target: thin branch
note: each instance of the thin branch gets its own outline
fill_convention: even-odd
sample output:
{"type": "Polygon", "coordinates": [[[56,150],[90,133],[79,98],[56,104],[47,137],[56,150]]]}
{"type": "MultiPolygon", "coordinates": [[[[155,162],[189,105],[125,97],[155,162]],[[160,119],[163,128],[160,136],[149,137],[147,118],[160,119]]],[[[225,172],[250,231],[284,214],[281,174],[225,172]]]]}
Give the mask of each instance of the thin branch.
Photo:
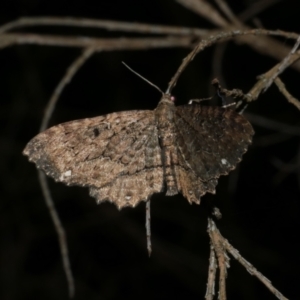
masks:
{"type": "MultiPolygon", "coordinates": [[[[251,264],[240,255],[237,249],[236,249],[222,236],[213,220],[210,217],[208,220],[208,230],[211,241],[214,246],[214,250],[216,251],[218,257],[218,252],[223,252],[220,256],[219,262],[219,266],[225,269],[226,271],[226,267],[228,267],[228,258],[226,252],[227,251],[239,262],[241,263],[250,274],[258,278],[277,298],[281,300],[289,300],[285,297],[272,285],[270,280],[269,280],[263,275],[251,264]],[[219,245],[217,249],[215,245],[219,245]]],[[[223,282],[220,282],[220,299],[225,299],[222,293],[222,286],[223,282]]],[[[221,274],[221,269],[220,272],[221,274]]],[[[225,286],[225,281],[224,284],[225,286]]]]}
{"type": "MultiPolygon", "coordinates": [[[[195,48],[184,58],[182,63],[173,77],[169,83],[166,93],[170,93],[175,86],[177,81],[181,74],[198,53],[206,48],[211,46],[222,40],[239,36],[248,35],[267,35],[282,36],[297,39],[299,35],[297,34],[281,31],[280,30],[276,31],[260,29],[253,29],[251,30],[237,30],[225,32],[218,33],[206,39],[201,40],[199,44],[197,44],[195,48]]],[[[296,59],[291,63],[293,55],[292,55],[290,60],[290,64],[294,62],[296,59]]]]}
{"type": "Polygon", "coordinates": [[[211,245],[210,248],[210,255],[209,262],[208,277],[207,288],[205,298],[207,300],[212,300],[215,294],[215,280],[216,276],[217,264],[216,258],[213,245],[211,245]]]}
{"type": "Polygon", "coordinates": [[[190,10],[206,19],[207,19],[212,23],[220,27],[226,27],[230,24],[226,21],[226,19],[222,17],[216,9],[205,0],[177,0],[175,1],[179,3],[183,6],[190,10]]]}
{"type": "MultiPolygon", "coordinates": [[[[242,24],[238,25],[236,23],[232,23],[228,22],[220,15],[218,11],[205,0],[175,0],[180,4],[194,12],[200,15],[204,18],[208,20],[213,24],[227,31],[236,29],[245,31],[246,30],[251,30],[251,28],[246,26],[242,24]]],[[[258,38],[251,36],[241,36],[235,43],[243,43],[253,49],[260,54],[267,55],[281,61],[289,52],[291,48],[269,37],[262,37],[258,38]]],[[[293,65],[294,70],[295,68],[299,73],[300,69],[300,62],[293,65]]],[[[210,34],[215,34],[213,33],[207,33],[210,34]]]]}
{"type": "Polygon", "coordinates": [[[277,86],[279,90],[286,98],[289,103],[293,104],[296,108],[300,110],[300,101],[296,98],[291,95],[287,90],[284,83],[283,83],[279,77],[277,77],[274,82],[277,86]]]}
{"type": "Polygon", "coordinates": [[[225,251],[223,246],[223,242],[214,222],[209,217],[208,222],[208,231],[214,251],[215,251],[218,261],[218,265],[220,270],[219,279],[219,299],[222,300],[226,300],[226,283],[227,271],[227,267],[229,267],[229,259],[225,251]]]}
{"type": "Polygon", "coordinates": [[[242,264],[249,273],[259,279],[276,297],[281,300],[289,300],[285,297],[272,285],[270,280],[268,279],[263,275],[250,263],[246,260],[239,254],[238,250],[233,247],[227,240],[223,238],[223,244],[227,251],[241,264],[242,264]]]}
{"type": "Polygon", "coordinates": [[[147,247],[149,257],[150,257],[152,252],[151,235],[151,219],[150,204],[150,200],[149,200],[147,201],[146,202],[146,225],[145,223],[146,229],[147,247]]]}
{"type": "MultiPolygon", "coordinates": [[[[220,0],[215,0],[216,2],[232,23],[237,25],[241,25],[241,22],[244,22],[254,17],[269,7],[282,0],[262,0],[254,3],[243,12],[236,17],[228,6],[224,1],[220,0]]],[[[212,68],[213,72],[212,78],[213,77],[217,76],[221,83],[225,86],[225,81],[222,75],[222,60],[227,44],[226,43],[216,45],[216,49],[213,58],[212,68]]],[[[262,26],[257,26],[260,27],[262,26]]]]}
{"type": "Polygon", "coordinates": [[[238,15],[238,19],[244,22],[251,19],[259,14],[271,6],[283,0],[259,0],[261,1],[251,3],[251,6],[246,9],[245,11],[238,15]]]}
{"type": "MultiPolygon", "coordinates": [[[[248,98],[246,102],[251,102],[257,100],[258,96],[263,92],[265,91],[265,88],[269,78],[275,73],[278,71],[278,65],[280,64],[277,64],[267,72],[260,76],[258,81],[245,96],[248,98]]],[[[300,58],[300,51],[298,50],[297,52],[293,54],[288,57],[288,61],[285,62],[285,67],[287,67],[291,65],[300,58]]]]}
{"type": "Polygon", "coordinates": [[[63,268],[65,272],[68,284],[69,293],[69,297],[73,299],[75,292],[75,287],[74,280],[71,269],[70,264],[67,245],[66,236],[64,229],[61,223],[57,212],[54,205],[50,192],[47,182],[46,176],[43,171],[38,170],[38,175],[43,194],[44,198],[52,219],[56,231],[58,236],[60,249],[63,263],[63,268]]]}
{"type": "Polygon", "coordinates": [[[66,72],[66,73],[61,80],[55,89],[47,105],[40,129],[40,132],[45,130],[47,127],[51,116],[55,108],[55,106],[62,92],[65,87],[71,80],[84,63],[88,60],[95,51],[95,49],[93,48],[88,48],[83,51],[83,52],[69,67],[66,72]]]}
{"type": "Polygon", "coordinates": [[[273,82],[278,76],[280,74],[289,66],[290,57],[294,54],[295,54],[300,44],[300,35],[297,39],[295,44],[291,50],[285,58],[278,64],[277,65],[277,71],[270,77],[265,85],[264,91],[265,91],[270,87],[273,82]]]}
{"type": "MultiPolygon", "coordinates": [[[[68,284],[70,298],[73,298],[75,293],[75,288],[73,275],[71,270],[69,258],[65,232],[59,218],[54,205],[50,192],[46,178],[45,174],[41,171],[39,171],[39,176],[40,182],[46,203],[48,208],[55,227],[55,229],[59,238],[59,242],[63,264],[63,266],[66,276],[68,284]]],[[[64,88],[71,80],[79,69],[94,52],[96,50],[93,48],[87,48],[70,66],[61,80],[54,91],[47,105],[40,129],[40,132],[45,130],[47,128],[49,121],[59,97],[64,88]]]]}
{"type": "Polygon", "coordinates": [[[76,47],[86,48],[87,47],[93,47],[97,51],[127,50],[138,50],[156,48],[179,47],[190,47],[191,43],[192,37],[174,37],[152,38],[101,38],[79,37],[58,36],[52,35],[26,34],[22,33],[14,33],[10,34],[0,34],[0,49],[10,46],[15,45],[29,44],[45,46],[53,46],[76,47]]]}
{"type": "Polygon", "coordinates": [[[123,22],[111,20],[101,20],[80,18],[66,17],[31,17],[29,18],[25,17],[11,22],[4,25],[0,27],[0,33],[2,33],[19,28],[27,27],[40,26],[68,26],[77,27],[96,28],[105,29],[111,31],[116,31],[135,32],[147,34],[182,35],[192,35],[201,36],[207,33],[208,30],[204,29],[183,27],[169,26],[151,24],[128,22],[123,22]]]}
{"type": "MultiPolygon", "coordinates": [[[[189,35],[193,39],[195,36],[204,37],[217,32],[213,30],[191,28],[135,23],[120,22],[108,20],[100,20],[86,19],[49,17],[23,18],[4,25],[0,29],[0,33],[17,28],[29,26],[49,26],[47,25],[90,27],[103,28],[109,30],[113,30],[137,32],[148,34],[168,34],[185,36],[189,35]]],[[[267,37],[261,38],[257,41],[254,37],[249,36],[245,37],[241,37],[239,41],[245,43],[256,51],[262,54],[267,55],[279,60],[286,56],[289,51],[289,47],[273,39],[267,37]]],[[[97,47],[97,43],[100,43],[98,51],[104,48],[101,41],[91,37],[82,37],[80,42],[78,38],[48,36],[44,39],[40,38],[36,42],[36,36],[26,34],[26,39],[30,39],[35,44],[76,47],[97,47]]],[[[197,7],[203,12],[203,16],[212,16],[217,15],[216,19],[224,20],[215,9],[206,2],[197,0],[193,1],[182,1],[180,2],[191,3],[196,3],[197,7]]],[[[2,35],[0,38],[0,49],[11,45],[20,43],[24,44],[31,43],[20,38],[16,41],[16,37],[2,35]]],[[[191,40],[187,44],[176,41],[171,42],[166,45],[162,45],[160,41],[158,46],[153,45],[145,48],[159,47],[187,47],[191,45],[191,40]]],[[[221,24],[217,25],[227,30],[232,26],[225,21],[225,24],[221,24]]],[[[300,63],[295,63],[292,67],[300,72],[300,63]]],[[[243,30],[247,29],[244,25],[243,30]]],[[[134,49],[140,49],[139,47],[134,49]]],[[[145,49],[143,46],[141,49],[145,49]]]]}
{"type": "Polygon", "coordinates": [[[238,26],[242,26],[242,24],[234,14],[230,8],[224,0],[215,0],[219,7],[222,11],[227,17],[231,22],[233,24],[238,26]]]}

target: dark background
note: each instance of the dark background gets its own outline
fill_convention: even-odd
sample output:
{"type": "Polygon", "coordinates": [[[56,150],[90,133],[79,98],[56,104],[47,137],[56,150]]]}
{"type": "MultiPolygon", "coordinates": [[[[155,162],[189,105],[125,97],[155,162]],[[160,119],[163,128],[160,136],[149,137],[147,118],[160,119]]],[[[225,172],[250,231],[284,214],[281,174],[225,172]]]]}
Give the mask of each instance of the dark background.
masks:
{"type": "MultiPolygon", "coordinates": [[[[289,299],[299,298],[299,222],[299,148],[299,136],[280,133],[275,129],[255,125],[254,117],[255,140],[237,169],[228,176],[220,178],[216,194],[203,197],[201,206],[191,205],[180,195],[174,197],[154,196],[151,203],[153,255],[148,259],[144,227],[145,203],[134,209],[126,208],[119,212],[113,204],[105,203],[98,206],[85,188],[68,187],[48,179],[56,207],[67,234],[71,265],[76,285],[76,299],[201,299],[205,296],[209,250],[209,241],[206,231],[209,202],[214,202],[221,210],[224,217],[217,223],[223,235],[289,299]],[[288,163],[292,170],[279,168],[274,165],[275,158],[288,163]],[[269,141],[270,137],[278,137],[278,142],[263,146],[261,141],[269,141]]],[[[63,271],[57,237],[39,186],[36,169],[21,153],[26,144],[38,131],[46,103],[67,68],[80,53],[79,49],[24,45],[7,48],[0,51],[0,185],[0,299],[68,299],[66,278],[63,271]]],[[[66,121],[118,111],[136,109],[155,109],[160,97],[158,92],[126,69],[120,62],[124,61],[163,90],[189,50],[175,48],[162,50],[107,52],[95,54],[83,67],[63,92],[50,123],[54,125],[66,121]]],[[[21,1],[0,1],[0,23],[4,24],[23,16],[68,16],[207,28],[214,28],[211,24],[173,1],[121,1],[52,1],[25,0],[21,1]]],[[[229,43],[221,66],[227,87],[248,91],[255,82],[255,77],[269,69],[277,62],[267,56],[260,55],[247,47],[229,43]]],[[[190,98],[210,97],[210,81],[216,74],[211,71],[214,49],[210,48],[199,55],[183,75],[174,91],[178,104],[186,103],[190,98]]],[[[288,125],[299,127],[299,112],[273,87],[256,102],[250,105],[247,112],[288,125]]],[[[232,258],[228,276],[228,299],[276,299],[256,278],[250,275],[232,258]]],[[[299,15],[300,3],[296,1],[281,1],[258,16],[265,28],[299,32],[299,15]]],[[[114,33],[93,29],[48,27],[44,28],[29,28],[18,31],[55,34],[125,37],[126,33],[114,33]]],[[[281,76],[293,96],[300,98],[298,71],[288,70],[281,76]]],[[[235,13],[239,13],[253,1],[228,1],[235,13]]],[[[293,41],[281,40],[282,44],[293,45],[293,41]]]]}

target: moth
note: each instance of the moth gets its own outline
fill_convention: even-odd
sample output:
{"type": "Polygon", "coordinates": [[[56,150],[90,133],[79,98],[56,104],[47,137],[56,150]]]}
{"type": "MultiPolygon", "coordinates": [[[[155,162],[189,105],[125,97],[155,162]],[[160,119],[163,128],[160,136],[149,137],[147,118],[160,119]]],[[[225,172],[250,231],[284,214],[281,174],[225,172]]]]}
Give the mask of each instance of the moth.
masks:
{"type": "Polygon", "coordinates": [[[214,193],[219,176],[227,174],[234,169],[251,143],[254,132],[252,127],[245,117],[230,108],[215,106],[204,106],[198,103],[176,106],[171,93],[162,93],[162,97],[155,110],[137,110],[118,112],[92,118],[77,120],[60,124],[52,127],[34,137],[27,145],[23,152],[36,166],[56,181],[71,185],[77,185],[89,188],[90,195],[96,199],[98,203],[105,201],[109,201],[113,203],[120,209],[127,206],[135,207],[139,202],[149,200],[153,194],[165,191],[168,197],[180,193],[191,203],[200,203],[201,196],[207,193],[214,193]]]}

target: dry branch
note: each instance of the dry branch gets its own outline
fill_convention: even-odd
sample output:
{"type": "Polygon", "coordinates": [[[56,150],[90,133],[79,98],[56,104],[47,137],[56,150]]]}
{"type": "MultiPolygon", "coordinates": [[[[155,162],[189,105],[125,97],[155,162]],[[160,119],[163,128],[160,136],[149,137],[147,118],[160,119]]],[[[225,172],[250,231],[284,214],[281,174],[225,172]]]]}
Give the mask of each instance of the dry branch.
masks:
{"type": "MultiPolygon", "coordinates": [[[[177,2],[204,18],[205,18],[213,24],[221,28],[226,31],[237,30],[245,31],[247,30],[251,30],[251,28],[241,24],[237,25],[238,19],[234,16],[235,23],[231,23],[221,16],[219,12],[211,5],[205,0],[176,0],[177,2]]],[[[250,36],[240,37],[235,43],[243,43],[256,51],[261,54],[270,56],[280,61],[290,52],[290,48],[275,40],[269,37],[260,37],[260,38],[250,36]]],[[[293,67],[298,71],[300,71],[300,63],[296,63],[293,67]]],[[[259,11],[267,7],[267,3],[262,7],[262,6],[258,9],[257,7],[255,11],[259,11]]],[[[254,13],[250,13],[247,17],[252,17],[254,13]]],[[[245,21],[246,17],[244,16],[242,20],[245,21]]],[[[213,34],[212,32],[209,34],[213,34]]]]}
{"type": "Polygon", "coordinates": [[[220,271],[220,281],[219,285],[220,291],[220,299],[225,300],[226,298],[226,291],[224,295],[224,293],[226,282],[226,269],[229,265],[228,264],[227,252],[231,254],[239,263],[241,263],[250,274],[258,278],[278,299],[283,300],[289,300],[285,297],[272,285],[270,280],[263,275],[251,264],[240,255],[238,250],[233,247],[221,234],[213,220],[209,218],[208,221],[208,231],[211,241],[212,246],[217,255],[220,271]]]}
{"type": "Polygon", "coordinates": [[[149,34],[172,35],[188,35],[201,36],[207,34],[208,30],[204,29],[184,27],[169,26],[150,24],[141,23],[135,22],[123,22],[111,20],[106,20],[86,19],[82,18],[62,17],[31,17],[29,18],[21,18],[15,21],[6,24],[0,27],[0,33],[2,33],[20,28],[28,27],[45,26],[69,26],[73,27],[94,28],[98,28],[113,31],[135,32],[140,33],[149,34]]]}
{"type": "MultiPolygon", "coordinates": [[[[67,243],[64,229],[60,221],[54,205],[45,174],[39,170],[38,172],[41,185],[45,200],[53,221],[55,229],[59,238],[59,242],[63,264],[64,269],[66,276],[68,284],[69,293],[69,297],[73,298],[75,294],[75,287],[74,280],[69,260],[67,243]]],[[[93,48],[87,48],[70,66],[65,74],[55,89],[47,105],[43,119],[40,128],[40,132],[44,131],[48,126],[49,120],[52,115],[55,108],[57,102],[65,86],[69,83],[80,68],[86,61],[95,51],[93,48]]]]}
{"type": "Polygon", "coordinates": [[[84,48],[93,48],[97,51],[109,51],[132,50],[142,50],[154,48],[183,47],[191,47],[191,37],[174,37],[152,38],[105,38],[73,37],[31,34],[10,33],[12,34],[4,34],[0,35],[0,49],[10,46],[17,45],[29,44],[43,46],[77,47],[84,48]]]}

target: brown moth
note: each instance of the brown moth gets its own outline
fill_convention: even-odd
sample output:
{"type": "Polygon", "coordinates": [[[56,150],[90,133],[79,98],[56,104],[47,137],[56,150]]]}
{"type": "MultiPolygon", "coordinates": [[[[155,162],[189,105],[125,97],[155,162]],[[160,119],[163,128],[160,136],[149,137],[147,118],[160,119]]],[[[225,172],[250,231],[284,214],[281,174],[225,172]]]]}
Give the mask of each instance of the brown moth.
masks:
{"type": "Polygon", "coordinates": [[[70,185],[88,186],[91,196],[96,198],[98,203],[106,200],[112,202],[120,209],[126,206],[136,206],[139,202],[149,200],[152,195],[166,190],[166,195],[170,196],[180,193],[191,203],[200,203],[200,197],[207,193],[214,193],[218,178],[229,173],[241,160],[251,142],[254,132],[251,125],[245,118],[232,109],[215,106],[205,106],[195,103],[175,107],[173,97],[168,93],[164,93],[156,109],[148,110],[123,111],[93,118],[82,119],[64,123],[52,127],[34,137],[27,145],[23,152],[40,169],[57,181],[70,185]]]}

